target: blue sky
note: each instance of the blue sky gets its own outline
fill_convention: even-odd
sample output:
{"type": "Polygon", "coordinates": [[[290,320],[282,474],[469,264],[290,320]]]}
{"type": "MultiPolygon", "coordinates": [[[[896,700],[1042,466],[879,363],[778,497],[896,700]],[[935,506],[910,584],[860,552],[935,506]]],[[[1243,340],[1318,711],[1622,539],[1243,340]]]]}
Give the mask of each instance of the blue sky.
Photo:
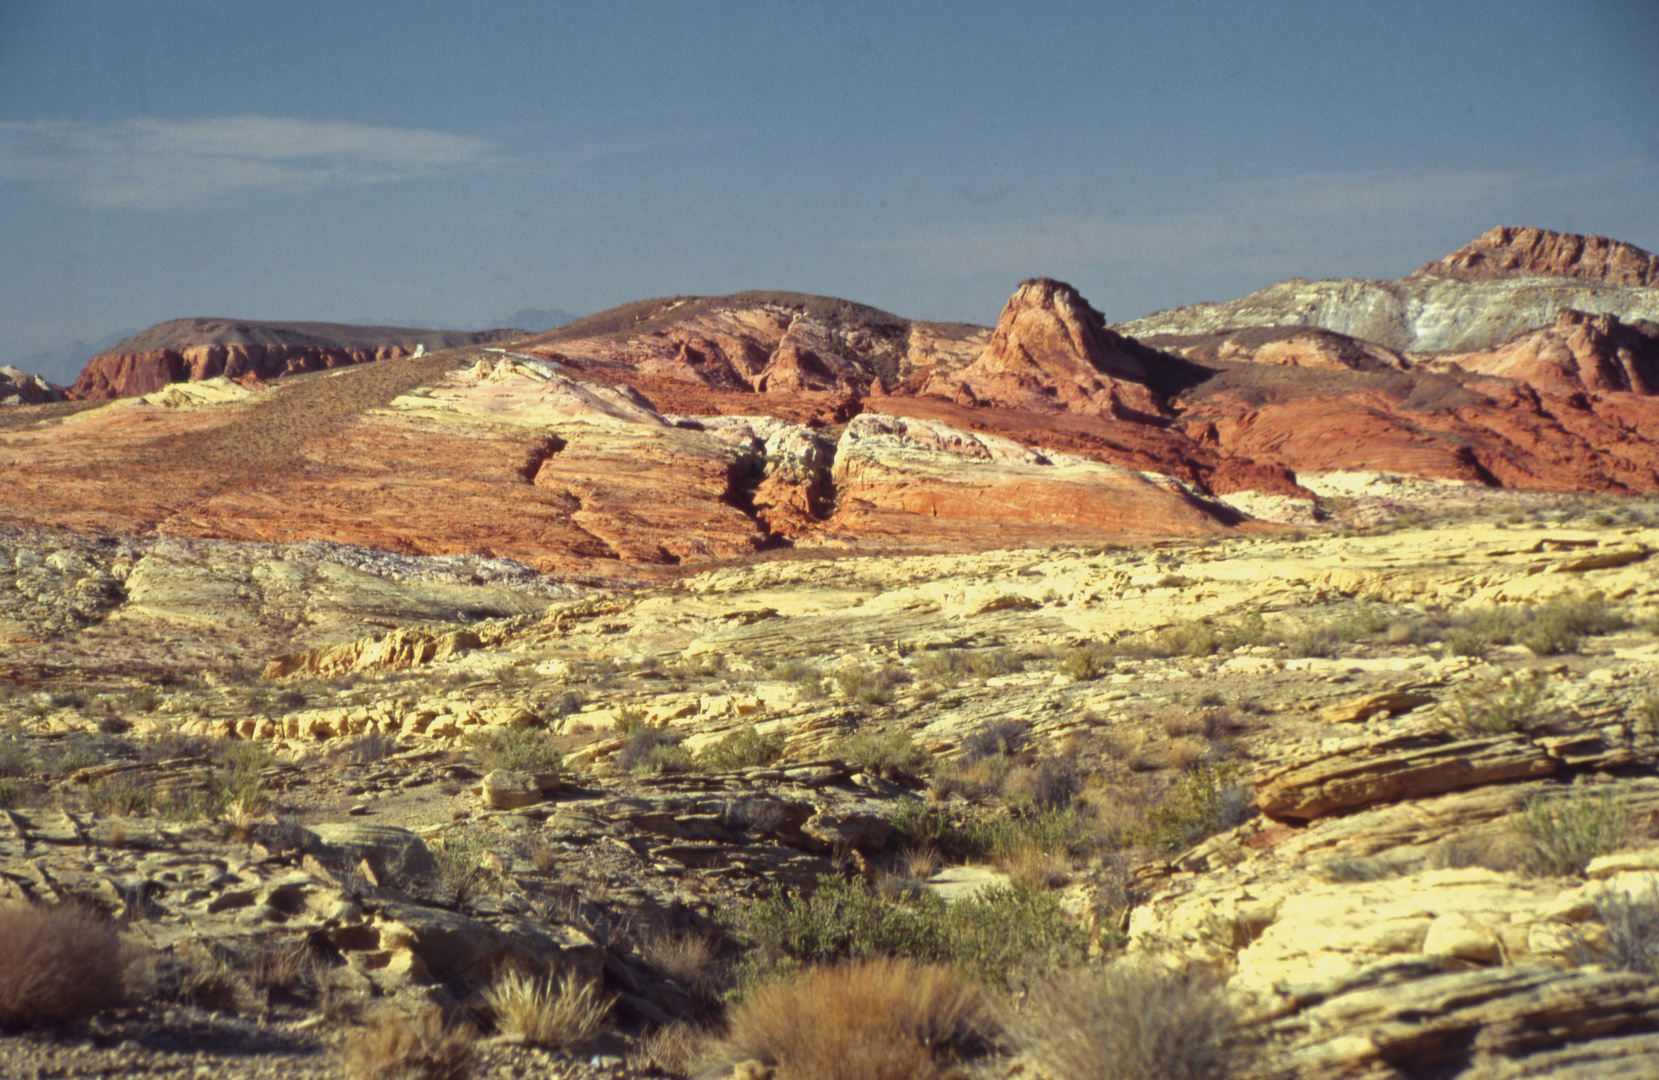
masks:
{"type": "Polygon", "coordinates": [[[991,323],[1018,280],[1037,274],[1069,279],[1114,321],[1197,300],[1231,298],[1288,276],[1398,277],[1500,223],[1599,233],[1659,250],[1659,5],[1646,0],[1539,3],[869,3],[266,3],[0,0],[0,360],[189,315],[482,326],[525,306],[586,313],[647,296],[775,288],[844,296],[914,317],[991,323]]]}

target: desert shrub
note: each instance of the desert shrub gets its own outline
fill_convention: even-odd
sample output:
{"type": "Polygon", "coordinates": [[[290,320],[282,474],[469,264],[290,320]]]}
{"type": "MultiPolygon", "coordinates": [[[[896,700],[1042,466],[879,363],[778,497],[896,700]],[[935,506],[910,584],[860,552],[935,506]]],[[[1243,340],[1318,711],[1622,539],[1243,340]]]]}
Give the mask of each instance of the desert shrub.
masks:
{"type": "Polygon", "coordinates": [[[1526,845],[1518,834],[1512,831],[1494,836],[1448,837],[1430,847],[1424,865],[1430,869],[1459,869],[1471,867],[1481,867],[1503,873],[1521,870],[1525,861],[1526,845]]]}
{"type": "Polygon", "coordinates": [[[913,666],[916,674],[920,677],[950,685],[956,685],[968,670],[968,654],[962,650],[946,648],[926,651],[916,659],[913,666]]]}
{"type": "Polygon", "coordinates": [[[1336,641],[1351,642],[1377,638],[1387,633],[1395,621],[1387,610],[1380,605],[1368,602],[1361,602],[1345,615],[1324,624],[1323,629],[1336,641]]]}
{"type": "Polygon", "coordinates": [[[952,856],[965,857],[978,853],[978,844],[971,831],[947,807],[917,799],[908,799],[900,802],[888,813],[887,818],[897,837],[912,848],[928,847],[952,856]]]}
{"type": "Polygon", "coordinates": [[[679,742],[668,742],[655,745],[633,766],[633,771],[640,774],[657,775],[684,773],[694,771],[698,763],[693,754],[679,742]]]}
{"type": "Polygon", "coordinates": [[[502,1029],[519,1035],[529,1044],[555,1048],[577,1048],[597,1035],[610,1012],[612,1000],[604,998],[597,982],[568,973],[556,980],[552,975],[537,977],[519,970],[510,970],[496,979],[482,997],[502,1029]]]}
{"type": "Polygon", "coordinates": [[[0,776],[0,809],[13,809],[21,806],[28,796],[29,788],[28,784],[19,778],[0,776]]]}
{"type": "Polygon", "coordinates": [[[932,758],[925,750],[915,745],[907,732],[900,730],[884,732],[865,730],[850,736],[836,744],[832,751],[833,755],[867,772],[879,771],[884,768],[896,768],[904,770],[917,770],[926,766],[932,758]]]}
{"type": "Polygon", "coordinates": [[[1659,734],[1659,696],[1649,695],[1637,703],[1631,711],[1635,731],[1639,734],[1650,735],[1659,734]]]}
{"type": "Polygon", "coordinates": [[[343,1070],[351,1080],[464,1080],[473,1073],[476,1031],[470,1024],[451,1022],[435,1005],[412,1015],[391,1010],[380,1012],[346,1042],[342,1057],[343,1070]]]}
{"type": "Polygon", "coordinates": [[[217,758],[225,747],[226,740],[184,734],[175,730],[167,730],[142,743],[139,750],[140,760],[146,763],[158,763],[171,760],[196,757],[217,758]]]}
{"type": "Polygon", "coordinates": [[[21,739],[0,739],[0,777],[26,777],[34,771],[35,766],[34,757],[28,744],[21,739]]]}
{"type": "Polygon", "coordinates": [[[1340,640],[1327,627],[1306,627],[1291,637],[1287,644],[1288,650],[1292,656],[1300,658],[1322,658],[1334,655],[1340,640]]]}
{"type": "Polygon", "coordinates": [[[1513,828],[1525,841],[1523,860],[1528,869],[1537,874],[1553,876],[1581,875],[1590,861],[1613,851],[1626,842],[1633,830],[1627,800],[1616,790],[1584,788],[1564,795],[1547,795],[1534,798],[1512,821],[1513,828]]]}
{"type": "Polygon", "coordinates": [[[1083,786],[1083,779],[1075,763],[1068,759],[1045,757],[1032,764],[1015,767],[1007,772],[999,786],[1003,795],[1011,804],[1036,807],[1040,810],[1053,810],[1070,805],[1083,786]]]}
{"type": "Polygon", "coordinates": [[[984,1055],[994,1047],[1000,1031],[991,1004],[977,985],[949,967],[890,958],[872,958],[804,972],[754,991],[731,1013],[728,1036],[715,1050],[722,1065],[756,1059],[792,1080],[834,1080],[848,1076],[867,1080],[932,1080],[958,1074],[950,1068],[955,1062],[984,1055]]]}
{"type": "Polygon", "coordinates": [[[1451,628],[1446,637],[1447,646],[1459,655],[1481,655],[1490,647],[1511,644],[1522,630],[1527,620],[1523,614],[1514,608],[1491,606],[1462,613],[1453,618],[1451,628]]]}
{"type": "Polygon", "coordinates": [[[1454,692],[1451,700],[1442,706],[1441,713],[1449,727],[1468,734],[1485,735],[1532,730],[1546,721],[1547,681],[1540,672],[1527,676],[1479,679],[1454,692]]]}
{"type": "Polygon", "coordinates": [[[334,761],[346,764],[360,765],[378,762],[397,752],[397,741],[395,737],[378,731],[364,731],[331,749],[328,756],[334,761]]]}
{"type": "Polygon", "coordinates": [[[1596,903],[1598,916],[1605,930],[1604,938],[1592,946],[1581,934],[1575,943],[1580,963],[1601,963],[1610,968],[1652,976],[1659,975],[1659,878],[1649,875],[1647,889],[1638,894],[1623,890],[1608,889],[1601,894],[1596,903]]]}
{"type": "Polygon", "coordinates": [[[993,720],[982,724],[963,740],[961,747],[963,757],[971,761],[994,755],[1007,755],[1015,753],[1022,749],[1029,737],[1029,724],[1020,720],[993,720]]]}
{"type": "Polygon", "coordinates": [[[781,756],[784,748],[784,738],[780,735],[763,736],[752,723],[705,748],[697,754],[697,764],[702,768],[713,771],[726,771],[760,767],[772,764],[781,756]]]}
{"type": "Polygon", "coordinates": [[[123,695],[122,700],[129,709],[145,713],[154,712],[161,704],[162,696],[158,688],[150,685],[145,685],[134,689],[123,695]]]}
{"type": "Polygon", "coordinates": [[[456,831],[445,836],[440,844],[433,847],[433,854],[437,872],[437,886],[443,899],[463,907],[478,891],[490,885],[492,873],[484,862],[488,848],[485,839],[472,833],[456,831]]]}
{"type": "Polygon", "coordinates": [[[1377,858],[1340,857],[1326,862],[1318,868],[1319,874],[1327,881],[1345,883],[1355,883],[1376,881],[1398,876],[1405,872],[1406,867],[1400,863],[1377,858]]]}
{"type": "Polygon", "coordinates": [[[737,969],[737,982],[742,991],[809,965],[880,955],[952,963],[988,985],[1006,986],[1017,969],[1053,967],[1075,962],[1087,953],[1087,938],[1047,895],[1025,888],[989,888],[949,905],[924,888],[890,900],[871,891],[864,883],[825,876],[808,893],[777,892],[752,904],[739,919],[739,933],[753,945],[737,969]]]}
{"type": "Polygon", "coordinates": [[[687,990],[713,998],[723,983],[726,965],[719,959],[717,942],[706,934],[694,932],[682,933],[659,933],[648,934],[640,943],[639,951],[643,960],[656,973],[674,981],[687,990]]]}
{"type": "Polygon", "coordinates": [[[652,726],[644,709],[631,706],[624,706],[618,710],[615,722],[615,729],[618,734],[629,735],[642,728],[652,726]]]}
{"type": "Polygon", "coordinates": [[[904,673],[890,666],[872,667],[860,665],[853,665],[836,670],[833,675],[837,687],[844,696],[859,702],[873,705],[890,703],[894,689],[906,680],[904,673]]]}
{"type": "Polygon", "coordinates": [[[1189,847],[1210,836],[1240,824],[1251,816],[1249,788],[1241,782],[1241,767],[1234,761],[1214,765],[1201,765],[1177,780],[1159,804],[1146,811],[1146,826],[1136,839],[1155,848],[1173,850],[1189,847]]]}
{"type": "Polygon", "coordinates": [[[770,674],[781,680],[795,684],[799,689],[799,695],[804,700],[815,700],[822,697],[825,692],[823,672],[819,666],[800,660],[793,659],[778,663],[770,669],[770,674]]]}
{"type": "Polygon", "coordinates": [[[152,789],[134,780],[117,776],[93,782],[86,791],[86,806],[91,813],[105,815],[130,816],[147,814],[153,805],[154,797],[152,789]]]}
{"type": "Polygon", "coordinates": [[[9,902],[0,905],[0,1029],[67,1022],[121,1003],[127,992],[127,975],[131,958],[112,923],[95,912],[70,902],[52,906],[9,902]]]}
{"type": "Polygon", "coordinates": [[[1067,650],[1062,656],[1058,665],[1059,672],[1074,681],[1092,681],[1112,670],[1115,662],[1115,653],[1109,646],[1098,643],[1090,643],[1067,650]]]}
{"type": "Polygon", "coordinates": [[[1014,1024],[1020,1040],[1045,1074],[1057,1080],[1220,1080],[1247,1072],[1252,1055],[1239,1034],[1239,1024],[1218,981],[1200,974],[1181,974],[1150,965],[1121,962],[1103,970],[1079,970],[1061,975],[1035,992],[1014,1024]]]}
{"type": "Polygon", "coordinates": [[[1025,661],[1016,651],[1004,648],[983,650],[975,653],[969,658],[969,670],[976,678],[985,679],[1017,673],[1024,670],[1025,661]]]}
{"type": "Polygon", "coordinates": [[[527,727],[497,727],[469,735],[467,742],[468,749],[486,772],[498,769],[514,769],[533,773],[554,772],[563,768],[563,753],[555,746],[549,733],[542,729],[527,727]]]}
{"type": "Polygon", "coordinates": [[[1554,601],[1539,608],[1533,613],[1530,624],[1519,641],[1537,655],[1553,655],[1578,651],[1583,637],[1600,635],[1629,627],[1630,621],[1625,614],[1599,598],[1576,597],[1554,601]]]}
{"type": "Polygon", "coordinates": [[[1485,654],[1489,643],[1487,639],[1475,630],[1464,628],[1455,628],[1447,632],[1444,639],[1447,648],[1453,655],[1471,657],[1477,657],[1485,654]]]}
{"type": "MultiPolygon", "coordinates": [[[[642,723],[630,726],[626,732],[628,739],[627,743],[612,756],[613,768],[618,772],[633,772],[645,766],[654,753],[665,748],[678,748],[685,737],[683,733],[671,729],[666,726],[642,723]]],[[[657,760],[659,764],[667,762],[666,756],[658,754],[657,760]]],[[[689,768],[689,751],[683,753],[685,762],[689,768]]],[[[679,761],[680,755],[675,755],[675,759],[679,761]]]]}
{"type": "Polygon", "coordinates": [[[1049,853],[1073,853],[1081,850],[1088,840],[1089,830],[1076,809],[1026,807],[1013,809],[1005,813],[989,814],[975,820],[965,830],[977,852],[995,858],[1002,858],[1016,851],[1033,848],[1049,853]]]}

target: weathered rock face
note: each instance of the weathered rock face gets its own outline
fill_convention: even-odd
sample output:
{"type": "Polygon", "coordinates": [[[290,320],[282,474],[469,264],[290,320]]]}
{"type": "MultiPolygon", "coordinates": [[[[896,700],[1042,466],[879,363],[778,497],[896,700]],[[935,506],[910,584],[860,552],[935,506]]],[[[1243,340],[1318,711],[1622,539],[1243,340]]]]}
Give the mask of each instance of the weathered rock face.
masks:
{"type": "Polygon", "coordinates": [[[1429,276],[1467,281],[1526,276],[1565,277],[1631,286],[1659,286],[1659,257],[1635,246],[1594,235],[1564,234],[1531,227],[1498,226],[1440,260],[1423,265],[1413,276],[1429,276]]]}
{"type": "Polygon", "coordinates": [[[474,333],[310,323],[278,323],[207,319],[186,319],[160,324],[92,358],[67,394],[73,399],[102,399],[149,394],[169,384],[225,376],[235,379],[252,376],[264,379],[410,355],[420,349],[435,350],[520,336],[516,331],[499,330],[474,333]]]}
{"type": "Polygon", "coordinates": [[[1643,321],[1627,325],[1611,314],[1591,315],[1569,309],[1558,311],[1553,324],[1524,335],[1490,352],[1467,354],[1439,354],[1435,359],[1470,371],[1512,379],[1546,393],[1559,395],[1625,393],[1653,396],[1659,393],[1659,324],[1643,321]]]}
{"type": "Polygon", "coordinates": [[[1105,327],[1104,318],[1069,285],[1045,278],[1024,281],[1006,304],[987,348],[974,363],[955,375],[933,375],[921,390],[972,404],[984,403],[1043,412],[1063,410],[1104,416],[1155,417],[1165,412],[1162,398],[1147,385],[1148,369],[1142,357],[1133,354],[1131,343],[1105,327]]]}
{"type": "Polygon", "coordinates": [[[1026,527],[1055,539],[1101,531],[1135,533],[1198,533],[1223,531],[1214,506],[1206,507],[1178,482],[1066,454],[1044,454],[1008,439],[958,429],[939,422],[864,412],[848,425],[837,450],[834,477],[841,502],[832,526],[856,534],[890,532],[894,540],[912,543],[932,533],[932,543],[948,542],[948,532],[969,530],[974,523],[998,524],[1010,529],[1026,527]]]}
{"type": "Polygon", "coordinates": [[[30,375],[12,366],[0,366],[0,407],[41,404],[64,400],[64,393],[37,375],[30,375]]]}

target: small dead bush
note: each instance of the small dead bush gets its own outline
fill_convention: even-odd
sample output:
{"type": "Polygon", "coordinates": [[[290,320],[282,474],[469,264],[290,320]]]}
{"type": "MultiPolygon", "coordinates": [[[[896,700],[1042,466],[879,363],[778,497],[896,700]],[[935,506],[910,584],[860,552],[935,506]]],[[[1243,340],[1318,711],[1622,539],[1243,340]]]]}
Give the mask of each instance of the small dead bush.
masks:
{"type": "Polygon", "coordinates": [[[452,1022],[435,1006],[414,1015],[388,1010],[376,1014],[345,1045],[342,1063],[345,1073],[352,1080],[464,1080],[473,1073],[476,1031],[470,1024],[452,1022]]]}
{"type": "Polygon", "coordinates": [[[377,731],[366,731],[347,740],[329,752],[329,759],[342,764],[359,765],[375,763],[393,755],[397,750],[396,737],[377,731]]]}
{"type": "Polygon", "coordinates": [[[691,932],[674,934],[662,933],[647,937],[640,945],[640,954],[652,970],[671,979],[692,992],[712,996],[718,989],[723,976],[722,965],[717,960],[717,943],[705,934],[691,932]]]}
{"type": "Polygon", "coordinates": [[[1581,963],[1601,963],[1615,970],[1621,970],[1659,977],[1659,877],[1649,876],[1647,888],[1639,893],[1608,889],[1597,901],[1597,913],[1605,931],[1602,940],[1593,945],[1581,939],[1577,944],[1581,963]]]}
{"type": "Polygon", "coordinates": [[[764,986],[747,996],[730,1018],[730,1035],[714,1049],[715,1063],[761,1062],[793,1080],[834,1080],[855,1076],[863,1080],[930,1080],[947,1076],[953,1063],[982,1056],[995,1047],[1000,1031],[982,989],[949,967],[889,958],[874,958],[809,970],[792,979],[764,986]]]}
{"type": "Polygon", "coordinates": [[[553,1048],[577,1048],[598,1034],[610,1012],[612,1001],[604,997],[597,983],[567,972],[556,980],[552,975],[537,977],[521,970],[510,970],[499,977],[484,993],[484,1001],[502,1029],[518,1034],[531,1044],[553,1048]]]}
{"type": "Polygon", "coordinates": [[[1076,971],[1059,977],[1036,992],[1015,1025],[1021,1041],[1053,1080],[1220,1080],[1246,1072],[1252,1055],[1238,1035],[1238,1024],[1219,985],[1205,976],[1179,974],[1148,966],[1121,963],[1104,970],[1076,971]]]}
{"type": "Polygon", "coordinates": [[[10,902],[0,905],[0,1030],[67,1022],[119,1004],[126,995],[131,956],[112,924],[99,914],[71,902],[52,906],[10,902]]]}

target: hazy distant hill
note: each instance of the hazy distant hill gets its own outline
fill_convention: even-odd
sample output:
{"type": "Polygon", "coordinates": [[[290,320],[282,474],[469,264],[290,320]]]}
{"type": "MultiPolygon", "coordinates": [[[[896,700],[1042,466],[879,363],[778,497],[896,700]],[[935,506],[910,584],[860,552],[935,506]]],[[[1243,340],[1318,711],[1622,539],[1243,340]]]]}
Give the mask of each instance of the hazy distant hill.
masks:
{"type": "Polygon", "coordinates": [[[23,371],[39,375],[49,382],[64,386],[73,384],[91,357],[140,332],[137,328],[128,328],[106,336],[89,343],[77,339],[61,347],[32,353],[12,361],[12,365],[23,371]]]}

